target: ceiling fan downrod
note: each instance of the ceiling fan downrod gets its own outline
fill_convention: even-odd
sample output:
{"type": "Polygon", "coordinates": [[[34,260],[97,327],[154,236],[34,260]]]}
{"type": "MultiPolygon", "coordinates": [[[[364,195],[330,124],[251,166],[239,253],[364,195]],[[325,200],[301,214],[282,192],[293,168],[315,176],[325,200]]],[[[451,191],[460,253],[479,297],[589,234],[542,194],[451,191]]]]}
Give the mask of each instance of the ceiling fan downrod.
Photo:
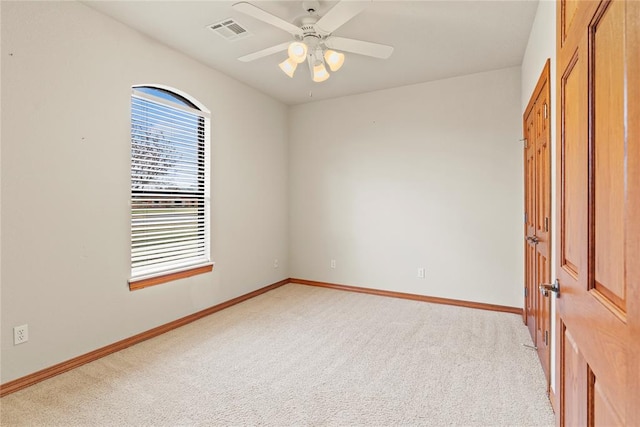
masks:
{"type": "Polygon", "coordinates": [[[319,6],[319,1],[315,0],[306,0],[302,2],[302,5],[304,10],[311,15],[311,14],[315,14],[318,10],[319,6]]]}

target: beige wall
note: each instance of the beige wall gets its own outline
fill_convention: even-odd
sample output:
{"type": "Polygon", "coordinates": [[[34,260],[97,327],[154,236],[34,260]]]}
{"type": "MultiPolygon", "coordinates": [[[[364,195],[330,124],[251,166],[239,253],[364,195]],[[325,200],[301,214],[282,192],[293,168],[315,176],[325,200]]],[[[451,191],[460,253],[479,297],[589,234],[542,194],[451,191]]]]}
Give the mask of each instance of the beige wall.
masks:
{"type": "Polygon", "coordinates": [[[139,34],[81,4],[73,2],[2,2],[2,149],[1,168],[2,278],[1,383],[12,380],[288,277],[287,206],[287,106],[139,34]],[[158,83],[181,89],[206,105],[212,114],[212,208],[211,237],[215,272],[131,293],[126,285],[129,276],[130,86],[145,83],[158,83]],[[30,342],[13,346],[12,327],[28,323],[30,342]],[[280,259],[280,269],[273,269],[274,258],[280,259]]]}
{"type": "Polygon", "coordinates": [[[518,307],[522,307],[523,271],[522,231],[523,211],[521,132],[520,92],[520,67],[511,68],[297,106],[290,112],[290,259],[292,277],[518,307]],[[426,268],[426,279],[417,278],[417,268],[426,268]],[[336,259],[336,269],[330,268],[330,259],[336,259]]]}
{"type": "MultiPolygon", "coordinates": [[[[287,108],[250,88],[141,35],[83,5],[69,2],[1,2],[2,35],[2,108],[0,197],[1,263],[1,383],[7,382],[290,276],[404,292],[522,307],[523,262],[522,245],[522,205],[521,106],[532,75],[537,78],[542,66],[530,46],[523,66],[287,108]],[[217,267],[213,273],[130,293],[129,289],[129,108],[131,84],[157,83],[175,87],[198,99],[212,111],[212,255],[217,267]],[[30,341],[17,347],[12,344],[12,327],[29,323],[30,341]],[[427,269],[425,280],[415,277],[420,267],[427,269]],[[277,257],[281,268],[272,268],[277,257]]],[[[530,44],[541,44],[547,18],[537,16],[530,44]]]]}

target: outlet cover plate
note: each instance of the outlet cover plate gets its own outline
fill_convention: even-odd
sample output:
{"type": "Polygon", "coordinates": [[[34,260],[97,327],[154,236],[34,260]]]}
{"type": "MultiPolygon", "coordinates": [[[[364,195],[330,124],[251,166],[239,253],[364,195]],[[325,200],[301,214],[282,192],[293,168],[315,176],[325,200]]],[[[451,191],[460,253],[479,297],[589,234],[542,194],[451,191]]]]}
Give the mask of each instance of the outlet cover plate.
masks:
{"type": "Polygon", "coordinates": [[[14,332],[14,345],[22,344],[23,343],[27,342],[29,338],[28,335],[28,326],[26,323],[25,325],[17,326],[13,328],[14,332]]]}

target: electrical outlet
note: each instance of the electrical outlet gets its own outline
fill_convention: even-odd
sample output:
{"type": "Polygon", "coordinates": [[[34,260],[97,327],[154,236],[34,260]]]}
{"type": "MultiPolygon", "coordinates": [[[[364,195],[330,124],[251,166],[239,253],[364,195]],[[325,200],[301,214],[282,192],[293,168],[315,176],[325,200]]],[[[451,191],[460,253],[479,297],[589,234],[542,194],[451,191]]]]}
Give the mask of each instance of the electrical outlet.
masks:
{"type": "Polygon", "coordinates": [[[276,259],[274,261],[274,269],[280,268],[279,267],[279,261],[280,260],[276,259]]]}
{"type": "Polygon", "coordinates": [[[418,268],[417,273],[417,277],[420,278],[425,278],[425,268],[418,268]]]}
{"type": "Polygon", "coordinates": [[[26,323],[25,325],[17,326],[13,328],[14,332],[14,345],[16,345],[27,342],[28,340],[28,326],[26,323]]]}
{"type": "Polygon", "coordinates": [[[330,267],[333,269],[337,268],[336,267],[336,261],[335,259],[331,259],[330,263],[330,267]]]}

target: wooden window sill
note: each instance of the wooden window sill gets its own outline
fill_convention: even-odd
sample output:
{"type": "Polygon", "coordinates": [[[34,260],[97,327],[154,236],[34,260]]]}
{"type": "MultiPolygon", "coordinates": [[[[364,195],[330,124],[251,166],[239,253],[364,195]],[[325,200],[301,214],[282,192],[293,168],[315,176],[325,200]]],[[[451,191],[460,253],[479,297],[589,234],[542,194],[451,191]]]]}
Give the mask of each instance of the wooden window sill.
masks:
{"type": "Polygon", "coordinates": [[[137,290],[180,279],[210,272],[213,270],[213,263],[202,266],[200,266],[181,271],[143,279],[133,279],[129,280],[129,287],[130,291],[137,290]]]}

